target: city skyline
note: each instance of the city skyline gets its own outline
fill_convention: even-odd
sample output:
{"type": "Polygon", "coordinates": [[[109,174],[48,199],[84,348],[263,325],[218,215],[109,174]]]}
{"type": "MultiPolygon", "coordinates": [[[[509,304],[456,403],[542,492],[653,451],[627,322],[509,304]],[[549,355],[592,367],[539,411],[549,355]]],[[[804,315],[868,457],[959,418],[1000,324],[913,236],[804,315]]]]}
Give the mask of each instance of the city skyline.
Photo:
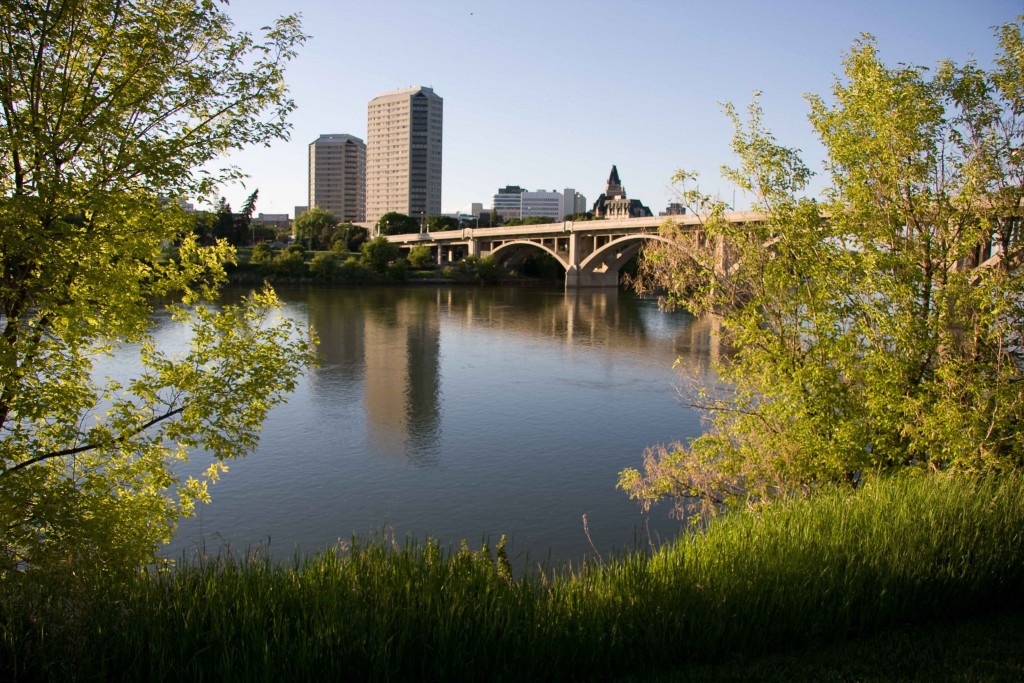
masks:
{"type": "MultiPolygon", "coordinates": [[[[637,2],[627,8],[611,2],[519,3],[514,13],[498,5],[450,1],[361,5],[300,0],[289,5],[301,13],[310,38],[285,76],[296,104],[291,140],[233,154],[225,160],[251,176],[244,185],[227,186],[222,193],[236,209],[253,189],[260,189],[258,213],[290,213],[307,195],[307,145],[323,133],[344,132],[366,140],[366,103],[381,92],[416,85],[432,87],[445,98],[442,212],[468,211],[473,202],[487,203],[497,188],[512,184],[530,188],[574,187],[589,198],[601,194],[612,164],[628,179],[629,193],[657,212],[674,200],[669,179],[678,168],[700,172],[702,189],[731,202],[735,188],[722,180],[719,167],[733,162],[729,147],[731,128],[719,103],[732,102],[742,112],[760,90],[765,122],[782,144],[801,149],[808,165],[819,174],[810,187],[814,195],[824,186],[822,150],[808,122],[805,92],[830,97],[834,75],[842,73],[842,58],[863,31],[875,35],[880,56],[890,68],[902,62],[932,68],[943,59],[989,65],[997,47],[992,27],[1013,19],[1022,9],[1019,3],[991,0],[971,4],[948,2],[731,3],[719,4],[637,2]],[[344,28],[345,43],[332,39],[332,27],[344,28]]],[[[276,2],[248,0],[244,6],[228,5],[239,29],[256,32],[281,12],[276,2]]],[[[737,192],[737,209],[750,202],[737,192]]]]}

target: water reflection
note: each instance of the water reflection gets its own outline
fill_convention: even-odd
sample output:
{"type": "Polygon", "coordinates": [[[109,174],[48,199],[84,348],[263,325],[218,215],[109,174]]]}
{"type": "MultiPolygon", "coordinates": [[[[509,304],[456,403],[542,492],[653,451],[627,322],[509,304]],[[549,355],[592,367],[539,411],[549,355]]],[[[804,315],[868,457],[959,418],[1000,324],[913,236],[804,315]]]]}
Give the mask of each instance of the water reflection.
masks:
{"type": "Polygon", "coordinates": [[[435,287],[278,290],[287,315],[315,326],[320,340],[321,366],[310,371],[291,398],[269,416],[257,453],[235,464],[213,492],[213,503],[183,525],[168,555],[193,547],[203,538],[222,539],[240,548],[273,537],[277,552],[288,558],[296,547],[315,551],[352,534],[393,526],[398,534],[431,535],[446,543],[510,535],[510,553],[529,553],[533,558],[577,559],[589,550],[591,539],[602,553],[652,535],[670,538],[679,525],[661,509],[645,515],[614,486],[619,470],[640,464],[644,447],[688,438],[701,432],[700,415],[680,405],[677,393],[680,377],[671,367],[678,356],[686,373],[706,379],[715,347],[714,322],[660,313],[655,302],[615,292],[468,287],[435,287]],[[583,533],[580,515],[587,514],[592,539],[583,533]]]}
{"type": "MultiPolygon", "coordinates": [[[[321,367],[313,372],[313,389],[325,400],[338,400],[339,394],[350,397],[360,392],[364,408],[368,440],[374,452],[384,456],[403,455],[418,464],[428,465],[436,461],[440,414],[440,323],[438,293],[432,290],[412,290],[402,297],[395,297],[392,289],[361,289],[348,291],[343,296],[332,290],[310,290],[304,293],[310,323],[319,334],[321,367]]],[[[285,293],[287,299],[296,298],[297,292],[285,293]]]]}
{"type": "Polygon", "coordinates": [[[654,350],[659,363],[663,363],[666,344],[681,361],[685,372],[701,378],[718,355],[717,321],[711,318],[692,321],[682,329],[656,309],[656,303],[611,290],[569,292],[475,287],[405,288],[397,297],[395,288],[283,291],[285,301],[304,300],[309,322],[319,334],[321,365],[311,376],[311,389],[323,400],[362,396],[368,436],[373,452],[384,457],[404,456],[419,466],[437,464],[442,413],[441,336],[445,325],[464,332],[481,331],[529,337],[571,346],[604,348],[611,352],[643,354],[654,350]]]}

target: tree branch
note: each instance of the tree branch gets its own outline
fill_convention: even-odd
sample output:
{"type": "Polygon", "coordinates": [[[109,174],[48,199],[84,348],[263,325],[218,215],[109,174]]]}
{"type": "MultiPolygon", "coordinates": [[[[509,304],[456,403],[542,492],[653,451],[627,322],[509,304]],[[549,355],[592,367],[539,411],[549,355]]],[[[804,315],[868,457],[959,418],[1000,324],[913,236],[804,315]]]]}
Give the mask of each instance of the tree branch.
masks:
{"type": "MultiPolygon", "coordinates": [[[[104,444],[90,443],[77,447],[38,455],[0,472],[0,477],[4,476],[46,460],[81,453],[101,447],[104,444]]],[[[169,411],[148,421],[129,434],[120,436],[112,443],[122,443],[163,421],[182,413],[189,405],[187,403],[177,408],[169,411]]]]}

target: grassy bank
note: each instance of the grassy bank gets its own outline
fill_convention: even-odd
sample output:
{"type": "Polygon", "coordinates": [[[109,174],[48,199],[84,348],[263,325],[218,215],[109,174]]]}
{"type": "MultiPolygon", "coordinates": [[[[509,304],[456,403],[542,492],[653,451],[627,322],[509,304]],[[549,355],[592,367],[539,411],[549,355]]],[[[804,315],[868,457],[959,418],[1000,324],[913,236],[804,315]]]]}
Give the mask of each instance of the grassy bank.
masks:
{"type": "Polygon", "coordinates": [[[913,477],[875,483],[855,493],[842,492],[728,517],[650,557],[638,553],[597,565],[514,576],[501,549],[444,549],[435,545],[369,543],[281,567],[263,560],[209,562],[164,573],[119,579],[81,577],[42,581],[26,574],[5,577],[0,658],[7,677],[98,678],[228,680],[341,679],[532,680],[603,679],[618,675],[671,671],[687,666],[819,646],[905,624],[958,618],[999,608],[1020,610],[1024,583],[1024,478],[1014,473],[1000,478],[913,477]]]}

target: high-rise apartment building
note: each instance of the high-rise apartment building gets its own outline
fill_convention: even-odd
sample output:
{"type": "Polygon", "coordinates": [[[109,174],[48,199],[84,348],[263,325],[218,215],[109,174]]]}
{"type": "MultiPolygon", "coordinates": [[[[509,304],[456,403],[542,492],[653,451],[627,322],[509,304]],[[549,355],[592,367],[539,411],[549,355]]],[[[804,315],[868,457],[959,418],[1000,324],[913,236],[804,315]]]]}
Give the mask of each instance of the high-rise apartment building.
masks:
{"type": "Polygon", "coordinates": [[[443,99],[430,88],[420,86],[383,93],[369,102],[368,108],[366,192],[366,220],[373,222],[386,213],[394,211],[422,220],[426,216],[441,214],[442,129],[443,119],[443,99]]]}
{"type": "Polygon", "coordinates": [[[366,146],[362,140],[346,133],[322,135],[309,146],[309,208],[317,207],[330,211],[339,221],[354,222],[366,220],[366,146]]]}

